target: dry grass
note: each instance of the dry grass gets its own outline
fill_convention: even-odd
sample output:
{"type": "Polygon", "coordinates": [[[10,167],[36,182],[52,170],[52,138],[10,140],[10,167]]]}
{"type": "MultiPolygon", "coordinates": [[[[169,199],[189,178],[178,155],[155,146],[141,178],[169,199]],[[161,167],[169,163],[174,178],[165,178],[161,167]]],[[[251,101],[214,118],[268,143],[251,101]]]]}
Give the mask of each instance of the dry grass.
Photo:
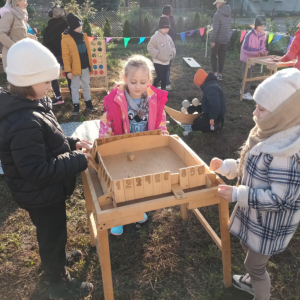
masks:
{"type": "MultiPolygon", "coordinates": [[[[252,297],[233,288],[225,289],[222,284],[222,265],[220,252],[193,214],[189,213],[188,221],[182,222],[179,209],[175,207],[149,213],[149,221],[138,231],[131,225],[125,226],[123,237],[110,236],[110,244],[115,300],[183,300],[187,299],[200,300],[250,300],[252,297]]],[[[0,177],[0,289],[1,299],[26,300],[48,300],[48,285],[43,278],[34,228],[29,219],[27,213],[17,207],[11,198],[3,177],[0,177]]],[[[252,114],[254,102],[239,102],[239,80],[241,69],[238,56],[229,53],[225,68],[223,85],[228,105],[225,128],[220,135],[208,134],[193,134],[182,139],[191,147],[208,163],[212,157],[217,156],[221,158],[237,157],[237,150],[245,140],[249,131],[253,125],[252,114]]],[[[84,262],[73,265],[70,271],[74,277],[91,280],[95,285],[95,291],[90,299],[103,299],[101,272],[95,250],[90,245],[81,178],[79,176],[75,192],[67,202],[68,226],[68,242],[67,249],[82,249],[85,254],[84,262]]],[[[272,300],[294,300],[299,299],[300,234],[298,230],[287,250],[283,254],[272,257],[268,267],[272,280],[272,300]]],[[[182,100],[201,96],[201,92],[193,83],[194,70],[183,64],[182,56],[193,56],[206,70],[210,70],[210,60],[204,58],[204,50],[201,44],[187,41],[185,45],[178,43],[177,47],[178,55],[172,66],[172,84],[173,90],[169,95],[169,106],[180,110],[182,100]]],[[[119,79],[119,61],[132,53],[145,53],[145,45],[138,46],[132,45],[125,51],[122,45],[112,45],[108,49],[110,56],[109,64],[111,68],[109,74],[111,82],[119,79]]],[[[99,119],[101,114],[88,114],[81,109],[81,115],[77,118],[71,117],[72,105],[70,102],[54,110],[60,122],[99,119]]],[[[244,270],[243,265],[244,255],[236,238],[232,237],[232,264],[233,272],[242,274],[244,270]]],[[[214,229],[219,232],[217,207],[209,207],[201,210],[214,229]]],[[[93,95],[93,103],[101,110],[104,94],[93,95]]],[[[181,133],[172,122],[169,131],[181,133]]]]}

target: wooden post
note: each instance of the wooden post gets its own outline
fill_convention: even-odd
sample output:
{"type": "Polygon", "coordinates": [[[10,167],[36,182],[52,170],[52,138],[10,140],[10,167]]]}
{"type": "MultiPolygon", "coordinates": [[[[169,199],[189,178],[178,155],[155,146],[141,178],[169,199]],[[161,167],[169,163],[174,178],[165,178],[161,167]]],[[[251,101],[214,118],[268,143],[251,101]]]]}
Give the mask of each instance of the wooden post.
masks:
{"type": "Polygon", "coordinates": [[[180,204],[180,209],[182,218],[183,220],[187,220],[188,218],[187,208],[187,204],[182,204],[181,206],[180,204]]]}
{"type": "Polygon", "coordinates": [[[222,254],[223,274],[223,281],[226,288],[230,287],[232,285],[231,268],[231,254],[230,237],[230,233],[228,228],[229,222],[229,206],[227,202],[223,199],[221,197],[219,205],[220,231],[221,235],[222,250],[222,254]]]}
{"type": "Polygon", "coordinates": [[[247,60],[245,72],[242,84],[241,92],[240,101],[244,100],[243,99],[244,92],[247,78],[249,69],[249,60],[247,60]]]}
{"type": "Polygon", "coordinates": [[[102,277],[104,293],[104,296],[105,300],[114,300],[113,287],[112,277],[111,266],[110,254],[109,245],[108,234],[108,230],[101,230],[97,231],[100,254],[99,261],[100,261],[102,277]]]}

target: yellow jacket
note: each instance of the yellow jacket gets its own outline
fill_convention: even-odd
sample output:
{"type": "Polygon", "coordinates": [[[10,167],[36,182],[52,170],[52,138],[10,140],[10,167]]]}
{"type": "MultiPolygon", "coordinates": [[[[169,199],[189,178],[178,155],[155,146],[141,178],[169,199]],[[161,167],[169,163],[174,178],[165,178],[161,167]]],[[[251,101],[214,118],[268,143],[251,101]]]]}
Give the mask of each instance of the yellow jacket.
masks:
{"type": "MultiPolygon", "coordinates": [[[[62,57],[64,65],[64,72],[71,72],[74,76],[81,75],[82,73],[80,57],[76,42],[75,41],[69,34],[64,34],[63,32],[62,37],[61,45],[62,47],[62,57]]],[[[93,69],[92,56],[90,44],[86,33],[84,33],[84,39],[89,59],[90,69],[91,70],[93,69]]]]}

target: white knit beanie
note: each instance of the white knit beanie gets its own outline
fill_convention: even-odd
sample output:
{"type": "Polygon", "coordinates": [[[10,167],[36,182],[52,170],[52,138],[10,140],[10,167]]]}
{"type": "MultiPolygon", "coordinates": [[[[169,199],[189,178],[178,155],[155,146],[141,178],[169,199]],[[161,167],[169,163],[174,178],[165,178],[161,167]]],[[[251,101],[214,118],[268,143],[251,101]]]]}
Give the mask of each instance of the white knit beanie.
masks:
{"type": "Polygon", "coordinates": [[[13,45],[9,50],[7,56],[7,64],[6,73],[8,82],[19,87],[25,87],[34,85],[40,83],[51,81],[59,78],[60,66],[55,57],[49,50],[40,43],[30,38],[26,38],[13,45]]]}
{"type": "Polygon", "coordinates": [[[278,107],[293,94],[300,89],[300,71],[294,67],[290,69],[285,69],[278,72],[271,76],[258,86],[253,96],[256,103],[257,103],[269,111],[272,112],[278,107]]]}

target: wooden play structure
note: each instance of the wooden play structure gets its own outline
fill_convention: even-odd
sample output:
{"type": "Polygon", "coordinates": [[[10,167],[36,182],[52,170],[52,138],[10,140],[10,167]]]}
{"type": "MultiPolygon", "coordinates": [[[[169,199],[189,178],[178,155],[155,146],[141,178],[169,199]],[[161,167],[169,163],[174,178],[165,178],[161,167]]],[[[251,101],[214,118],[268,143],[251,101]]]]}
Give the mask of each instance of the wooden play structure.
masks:
{"type": "MultiPolygon", "coordinates": [[[[93,65],[93,69],[90,73],[90,77],[93,78],[103,78],[104,80],[104,86],[100,88],[90,88],[91,92],[106,91],[108,91],[108,83],[107,62],[106,45],[106,41],[102,39],[92,38],[89,37],[90,42],[91,46],[93,65]]],[[[64,98],[68,96],[70,96],[69,89],[67,88],[61,88],[62,97],[64,98]]],[[[62,66],[60,73],[60,79],[65,79],[65,74],[64,69],[62,66]]],[[[80,93],[82,93],[82,90],[80,90],[80,93]]]]}
{"type": "Polygon", "coordinates": [[[268,78],[278,71],[278,68],[290,67],[294,67],[295,61],[287,62],[280,62],[281,57],[275,56],[276,55],[271,55],[269,56],[259,57],[253,58],[249,58],[247,61],[246,70],[248,70],[250,66],[253,66],[257,64],[262,66],[266,66],[269,71],[269,75],[265,76],[261,76],[257,77],[247,78],[247,72],[245,72],[242,84],[242,86],[240,99],[242,102],[244,93],[246,82],[257,81],[262,81],[268,78]]]}
{"type": "Polygon", "coordinates": [[[180,206],[182,218],[187,219],[187,210],[191,210],[196,216],[218,247],[222,251],[223,273],[225,287],[231,286],[231,261],[230,236],[228,228],[229,220],[229,204],[218,196],[218,185],[223,184],[222,180],[209,170],[207,166],[178,136],[162,136],[160,130],[117,136],[95,140],[91,153],[93,158],[87,170],[82,173],[84,190],[90,230],[91,242],[92,246],[96,246],[101,268],[105,300],[114,299],[108,234],[108,230],[112,227],[129,224],[143,220],[145,212],[176,206],[180,206]],[[200,212],[199,208],[212,205],[219,205],[220,229],[221,238],[218,236],[200,212]]]}
{"type": "Polygon", "coordinates": [[[170,116],[171,117],[178,122],[183,123],[181,124],[186,124],[190,125],[193,124],[193,121],[198,118],[201,114],[196,113],[194,114],[185,114],[180,111],[175,110],[165,105],[165,110],[170,116]]]}

